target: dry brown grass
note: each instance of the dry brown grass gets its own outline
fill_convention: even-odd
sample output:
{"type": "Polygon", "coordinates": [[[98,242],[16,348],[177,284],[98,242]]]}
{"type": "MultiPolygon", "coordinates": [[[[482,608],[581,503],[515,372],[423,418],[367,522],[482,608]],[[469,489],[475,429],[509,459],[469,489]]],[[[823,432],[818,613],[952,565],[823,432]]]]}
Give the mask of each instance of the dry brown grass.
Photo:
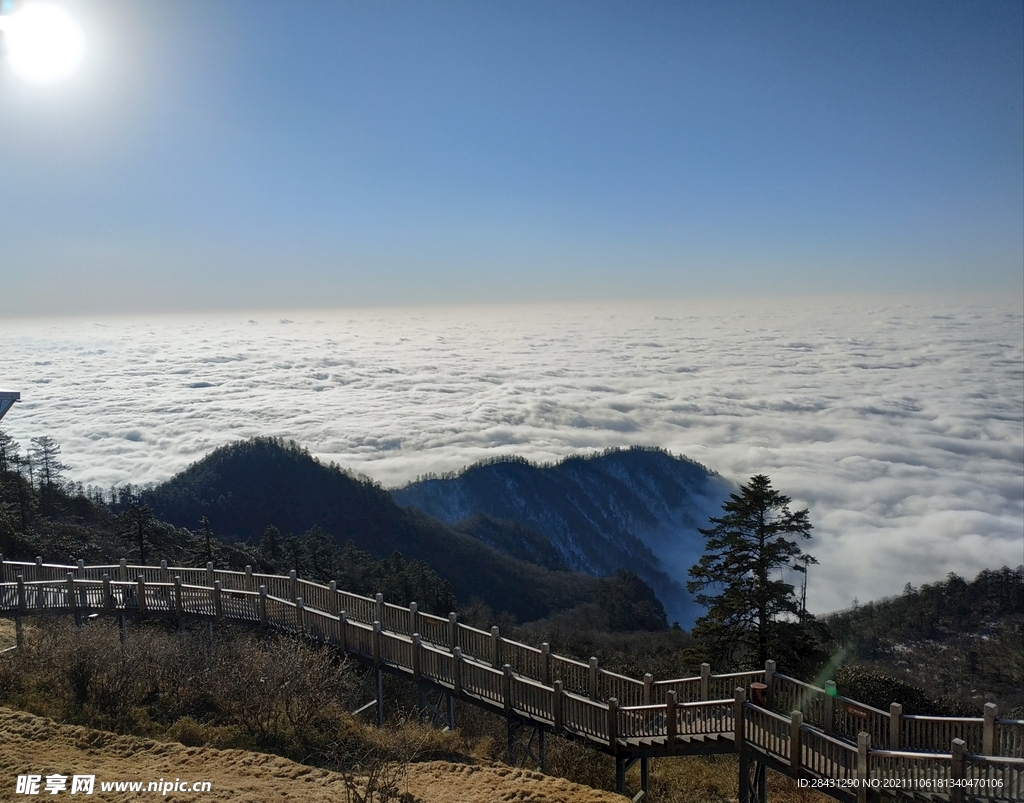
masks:
{"type": "MultiPolygon", "coordinates": [[[[161,799],[170,803],[201,800],[213,803],[335,803],[349,799],[349,785],[345,775],[300,764],[281,757],[249,751],[191,747],[56,723],[49,719],[0,707],[0,801],[25,799],[14,794],[18,774],[95,774],[98,780],[144,780],[170,779],[209,780],[212,784],[212,793],[200,795],[170,793],[161,799]]],[[[623,797],[577,785],[565,780],[487,762],[465,763],[433,762],[409,764],[398,781],[398,790],[409,803],[495,803],[499,801],[519,801],[523,803],[623,803],[623,797]]],[[[97,793],[89,799],[114,802],[139,800],[137,793],[97,793]]]]}

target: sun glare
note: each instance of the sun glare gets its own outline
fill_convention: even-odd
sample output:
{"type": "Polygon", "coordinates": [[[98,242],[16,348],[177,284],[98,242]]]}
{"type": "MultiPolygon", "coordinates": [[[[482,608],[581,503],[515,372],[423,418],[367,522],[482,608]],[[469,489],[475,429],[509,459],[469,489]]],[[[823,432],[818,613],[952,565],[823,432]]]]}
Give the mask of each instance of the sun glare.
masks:
{"type": "Polygon", "coordinates": [[[69,76],[79,65],[85,52],[85,41],[81,29],[67,11],[59,6],[42,2],[31,2],[9,16],[0,17],[0,28],[3,32],[7,60],[13,70],[26,80],[37,83],[47,83],[69,76]]]}

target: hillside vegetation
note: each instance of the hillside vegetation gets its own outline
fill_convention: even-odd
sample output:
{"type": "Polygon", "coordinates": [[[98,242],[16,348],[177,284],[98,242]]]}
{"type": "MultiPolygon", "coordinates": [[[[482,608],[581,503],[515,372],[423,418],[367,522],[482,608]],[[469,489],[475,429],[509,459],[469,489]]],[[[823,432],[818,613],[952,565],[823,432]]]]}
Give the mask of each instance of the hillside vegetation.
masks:
{"type": "Polygon", "coordinates": [[[908,712],[976,716],[985,700],[997,700],[1005,713],[1024,719],[1024,566],[983,571],[970,581],[951,573],[945,580],[915,588],[908,583],[902,595],[860,605],[824,618],[834,651],[843,653],[845,662],[863,666],[857,673],[847,669],[847,688],[856,689],[865,703],[900,701],[908,712]]]}

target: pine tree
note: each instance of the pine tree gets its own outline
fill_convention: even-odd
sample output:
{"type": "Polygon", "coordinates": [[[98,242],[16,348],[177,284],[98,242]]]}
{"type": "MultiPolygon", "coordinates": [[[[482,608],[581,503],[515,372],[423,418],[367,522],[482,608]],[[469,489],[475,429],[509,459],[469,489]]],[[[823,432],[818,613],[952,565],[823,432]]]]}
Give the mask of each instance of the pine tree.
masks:
{"type": "Polygon", "coordinates": [[[312,578],[322,582],[326,582],[333,578],[334,570],[334,559],[335,545],[333,540],[319,525],[315,525],[303,534],[302,539],[303,547],[311,562],[312,578]]]}
{"type": "Polygon", "coordinates": [[[201,529],[199,534],[203,539],[204,549],[203,556],[205,559],[205,563],[214,563],[213,544],[214,538],[212,529],[209,521],[207,517],[203,516],[200,520],[201,529]]]}
{"type": "Polygon", "coordinates": [[[709,612],[696,623],[694,635],[706,641],[717,657],[748,662],[753,654],[760,665],[780,646],[777,642],[781,630],[776,621],[778,617],[800,619],[801,610],[792,586],[776,575],[784,568],[806,572],[806,564],[818,562],[802,551],[792,537],[808,539],[812,528],[807,509],[794,512],[789,511],[790,498],[773,489],[767,475],[756,475],[723,505],[724,516],[710,519],[712,527],[699,530],[706,537],[706,550],[699,562],[690,569],[687,588],[709,612]]]}
{"type": "Polygon", "coordinates": [[[20,456],[19,449],[19,444],[15,441],[13,437],[0,430],[0,482],[6,480],[9,473],[13,472],[20,456]]]}
{"type": "Polygon", "coordinates": [[[138,551],[140,565],[146,565],[146,553],[150,538],[154,533],[156,522],[154,514],[148,506],[132,503],[127,510],[121,516],[123,522],[124,534],[127,540],[134,540],[138,551]]]}
{"type": "Polygon", "coordinates": [[[49,491],[61,486],[63,473],[70,467],[60,461],[58,457],[61,451],[60,447],[49,435],[30,439],[33,445],[30,451],[33,463],[38,472],[40,488],[49,491]]]}
{"type": "Polygon", "coordinates": [[[281,552],[281,536],[277,527],[271,524],[265,528],[259,547],[261,552],[269,562],[270,565],[276,568],[277,561],[279,560],[281,552]]]}

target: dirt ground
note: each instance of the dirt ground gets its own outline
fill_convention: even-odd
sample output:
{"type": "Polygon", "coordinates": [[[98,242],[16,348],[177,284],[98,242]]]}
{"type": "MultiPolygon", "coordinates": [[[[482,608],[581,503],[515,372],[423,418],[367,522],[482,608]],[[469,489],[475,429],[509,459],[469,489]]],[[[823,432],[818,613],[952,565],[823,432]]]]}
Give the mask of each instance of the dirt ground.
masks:
{"type": "MultiPolygon", "coordinates": [[[[234,803],[343,802],[348,800],[344,778],[339,774],[306,766],[275,756],[247,751],[189,747],[57,723],[51,720],[0,706],[0,801],[23,801],[33,799],[79,799],[68,791],[35,798],[16,793],[17,776],[27,774],[96,775],[96,788],[90,800],[113,801],[161,799],[169,803],[187,801],[230,801],[234,803]],[[164,780],[211,781],[212,787],[209,793],[100,792],[100,781],[153,781],[164,780]]],[[[409,765],[407,775],[400,783],[400,791],[411,793],[408,803],[497,803],[504,801],[523,803],[624,803],[626,798],[539,774],[502,765],[429,762],[409,765]]]]}

